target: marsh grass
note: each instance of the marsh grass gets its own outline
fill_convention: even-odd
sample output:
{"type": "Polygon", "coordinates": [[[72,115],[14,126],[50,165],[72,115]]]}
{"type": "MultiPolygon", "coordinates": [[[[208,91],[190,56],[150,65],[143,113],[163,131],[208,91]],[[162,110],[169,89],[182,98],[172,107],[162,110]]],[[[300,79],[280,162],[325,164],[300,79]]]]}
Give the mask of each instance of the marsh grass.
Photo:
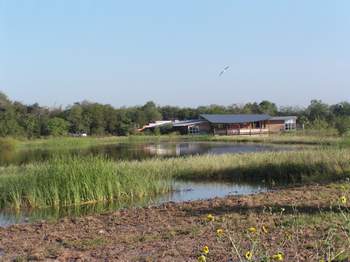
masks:
{"type": "Polygon", "coordinates": [[[327,145],[325,146],[333,145],[337,145],[343,143],[344,139],[340,137],[336,136],[316,136],[308,135],[301,133],[288,133],[284,134],[279,134],[244,136],[199,136],[195,139],[205,141],[235,142],[240,143],[258,143],[273,144],[306,145],[327,145]]]}
{"type": "Polygon", "coordinates": [[[324,146],[350,145],[350,138],[335,136],[308,135],[308,133],[288,133],[284,134],[277,134],[248,136],[224,136],[202,135],[186,135],[182,136],[178,135],[161,135],[157,136],[135,135],[120,137],[122,136],[98,137],[50,137],[41,139],[27,140],[11,140],[17,144],[16,149],[33,149],[37,148],[46,149],[65,149],[91,147],[91,146],[115,144],[120,143],[141,143],[158,142],[181,141],[203,141],[247,143],[285,144],[306,145],[326,145],[324,146]]]}
{"type": "Polygon", "coordinates": [[[321,149],[290,152],[268,152],[260,153],[192,156],[183,158],[155,159],[140,161],[124,161],[114,162],[104,157],[87,157],[65,156],[56,157],[46,162],[14,167],[15,166],[0,169],[0,208],[29,208],[69,206],[104,201],[126,201],[166,192],[171,190],[171,179],[196,180],[220,180],[243,181],[259,183],[277,184],[300,183],[315,181],[320,182],[333,181],[347,177],[350,173],[350,151],[346,149],[321,149]]]}
{"type": "Polygon", "coordinates": [[[121,143],[143,143],[150,142],[167,141],[171,141],[180,140],[182,136],[163,135],[165,136],[118,136],[96,137],[51,137],[39,139],[18,141],[18,149],[31,149],[35,148],[48,149],[61,149],[82,148],[100,145],[107,145],[121,143]]]}
{"type": "Polygon", "coordinates": [[[152,174],[146,170],[135,174],[132,169],[125,168],[123,163],[117,164],[103,157],[88,157],[80,158],[71,156],[69,157],[57,157],[41,164],[34,164],[22,167],[11,167],[0,170],[0,207],[17,209],[24,208],[34,208],[68,206],[105,201],[128,201],[150,195],[158,194],[168,191],[170,183],[166,182],[166,177],[158,178],[156,173],[152,174]]]}
{"type": "Polygon", "coordinates": [[[11,138],[1,138],[0,136],[0,153],[4,152],[11,151],[15,150],[17,143],[17,141],[15,139],[11,138]]]}
{"type": "Polygon", "coordinates": [[[152,172],[165,174],[169,177],[188,180],[221,179],[237,181],[247,181],[260,183],[263,179],[266,182],[277,183],[323,181],[331,181],[348,176],[350,171],[350,151],[345,149],[341,150],[335,149],[320,149],[318,150],[310,150],[290,152],[271,152],[240,154],[211,155],[193,156],[181,158],[159,159],[153,159],[140,162],[131,162],[125,165],[133,166],[138,169],[144,168],[152,172]]]}

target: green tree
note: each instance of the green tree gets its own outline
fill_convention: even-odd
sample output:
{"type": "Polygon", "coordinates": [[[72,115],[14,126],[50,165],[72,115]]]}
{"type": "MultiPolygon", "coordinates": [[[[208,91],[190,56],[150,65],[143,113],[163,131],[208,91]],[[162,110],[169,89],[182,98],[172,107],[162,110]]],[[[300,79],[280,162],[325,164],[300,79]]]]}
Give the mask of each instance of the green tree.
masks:
{"type": "Polygon", "coordinates": [[[249,103],[245,104],[242,110],[242,113],[247,114],[258,114],[260,113],[260,109],[259,105],[255,102],[253,103],[249,103]]]}
{"type": "Polygon", "coordinates": [[[259,105],[259,111],[262,113],[267,114],[272,116],[277,115],[278,111],[276,104],[266,100],[263,100],[259,105]]]}
{"type": "Polygon", "coordinates": [[[67,116],[67,120],[69,121],[70,125],[70,132],[74,133],[78,133],[87,132],[88,127],[85,124],[83,120],[83,108],[78,102],[68,109],[67,116]]]}
{"type": "Polygon", "coordinates": [[[14,113],[13,109],[10,108],[0,112],[0,136],[4,137],[7,136],[16,136],[20,135],[24,132],[23,131],[20,125],[18,124],[15,112],[14,113]]]}
{"type": "Polygon", "coordinates": [[[308,117],[311,122],[317,120],[323,120],[330,119],[330,109],[328,105],[324,103],[320,100],[312,100],[310,104],[306,110],[308,117]]]}
{"type": "Polygon", "coordinates": [[[146,122],[147,123],[156,121],[162,119],[162,116],[155,104],[154,102],[150,101],[146,103],[141,109],[143,111],[146,122]]]}
{"type": "Polygon", "coordinates": [[[68,132],[69,127],[69,123],[65,120],[61,118],[55,117],[51,119],[50,119],[47,124],[47,127],[49,135],[56,136],[62,136],[67,134],[68,132]]]}

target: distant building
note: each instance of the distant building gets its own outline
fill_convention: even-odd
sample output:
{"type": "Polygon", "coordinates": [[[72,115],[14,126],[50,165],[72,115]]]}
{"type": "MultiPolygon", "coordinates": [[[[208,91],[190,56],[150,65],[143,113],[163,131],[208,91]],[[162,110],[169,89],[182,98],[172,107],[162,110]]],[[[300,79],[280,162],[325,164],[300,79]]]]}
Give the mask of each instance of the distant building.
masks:
{"type": "Polygon", "coordinates": [[[294,130],[296,129],[296,116],[288,116],[272,117],[266,114],[202,114],[199,119],[180,121],[175,121],[173,124],[173,129],[180,132],[182,134],[208,134],[210,133],[216,135],[248,135],[263,134],[294,130]]]}

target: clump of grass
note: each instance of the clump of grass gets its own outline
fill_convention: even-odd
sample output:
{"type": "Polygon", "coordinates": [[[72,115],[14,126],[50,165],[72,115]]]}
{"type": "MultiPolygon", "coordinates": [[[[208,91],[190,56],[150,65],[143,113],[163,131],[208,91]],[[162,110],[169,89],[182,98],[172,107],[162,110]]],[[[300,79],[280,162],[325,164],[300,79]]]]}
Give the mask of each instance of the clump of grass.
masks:
{"type": "Polygon", "coordinates": [[[17,143],[15,139],[11,138],[1,138],[0,136],[0,154],[5,152],[14,151],[17,143]]]}
{"type": "Polygon", "coordinates": [[[119,165],[103,157],[87,157],[81,158],[71,156],[67,157],[57,157],[41,164],[34,164],[22,167],[3,169],[0,172],[0,208],[13,208],[17,209],[24,208],[54,207],[76,205],[101,201],[129,200],[168,191],[170,184],[164,178],[160,179],[156,177],[157,175],[145,171],[141,173],[134,173],[133,170],[127,168],[121,163],[119,165]]]}
{"type": "Polygon", "coordinates": [[[261,183],[262,179],[266,182],[279,182],[283,183],[294,182],[330,181],[345,177],[350,174],[350,151],[345,149],[321,149],[317,150],[313,150],[281,152],[268,152],[241,154],[209,155],[193,156],[182,158],[158,159],[153,159],[140,162],[130,162],[125,164],[131,166],[139,170],[144,169],[156,173],[162,173],[174,178],[187,180],[219,179],[255,182],[261,183]]]}

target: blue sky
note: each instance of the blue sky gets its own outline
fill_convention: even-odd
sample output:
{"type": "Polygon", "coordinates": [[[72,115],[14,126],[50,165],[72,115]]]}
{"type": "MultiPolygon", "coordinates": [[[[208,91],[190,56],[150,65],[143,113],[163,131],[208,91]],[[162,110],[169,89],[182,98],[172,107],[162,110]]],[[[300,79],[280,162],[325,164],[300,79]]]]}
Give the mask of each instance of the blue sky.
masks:
{"type": "Polygon", "coordinates": [[[141,1],[49,0],[0,0],[0,89],[13,99],[28,103],[38,102],[48,106],[68,105],[85,99],[118,106],[143,104],[150,99],[161,105],[196,106],[210,104],[231,104],[268,99],[280,105],[307,105],[314,97],[329,103],[350,100],[350,1],[294,0],[224,0],[220,1],[204,0],[179,0],[173,1],[155,0],[141,1]],[[231,67],[223,76],[218,77],[220,70],[227,65],[231,67]]]}

